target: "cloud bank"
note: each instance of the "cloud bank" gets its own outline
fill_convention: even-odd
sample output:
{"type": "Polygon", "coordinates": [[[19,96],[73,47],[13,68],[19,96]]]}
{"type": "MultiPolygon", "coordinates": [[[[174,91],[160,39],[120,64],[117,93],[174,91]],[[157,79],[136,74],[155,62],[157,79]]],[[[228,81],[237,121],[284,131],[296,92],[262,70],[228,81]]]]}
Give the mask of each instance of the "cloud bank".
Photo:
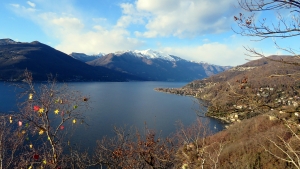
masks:
{"type": "Polygon", "coordinates": [[[232,21],[232,19],[237,10],[234,6],[235,0],[226,0],[220,1],[204,0],[198,1],[200,0],[153,0],[149,1],[147,0],[139,0],[135,2],[137,11],[145,11],[150,13],[151,15],[147,20],[146,28],[148,30],[138,34],[146,37],[167,36],[174,36],[183,38],[188,37],[193,37],[205,34],[210,34],[221,33],[230,29],[230,24],[232,21]]]}
{"type": "Polygon", "coordinates": [[[154,41],[165,45],[157,47],[157,49],[191,60],[200,61],[223,65],[231,65],[244,63],[243,49],[240,47],[233,47],[228,40],[226,43],[210,41],[207,39],[198,44],[190,44],[180,45],[182,39],[199,38],[200,40],[204,36],[218,36],[231,30],[232,16],[238,12],[234,6],[235,0],[214,1],[208,0],[150,0],[139,0],[129,3],[120,3],[118,7],[121,13],[115,23],[109,23],[109,18],[95,16],[92,18],[87,18],[84,13],[81,13],[69,2],[66,7],[65,1],[52,0],[55,2],[47,3],[43,1],[27,2],[26,6],[21,4],[11,4],[12,10],[20,16],[30,19],[42,28],[47,35],[55,38],[60,42],[54,47],[66,53],[77,52],[81,52],[91,54],[102,52],[107,53],[124,50],[144,49],[154,41]],[[174,45],[168,44],[169,38],[175,39],[178,44],[174,45]]]}

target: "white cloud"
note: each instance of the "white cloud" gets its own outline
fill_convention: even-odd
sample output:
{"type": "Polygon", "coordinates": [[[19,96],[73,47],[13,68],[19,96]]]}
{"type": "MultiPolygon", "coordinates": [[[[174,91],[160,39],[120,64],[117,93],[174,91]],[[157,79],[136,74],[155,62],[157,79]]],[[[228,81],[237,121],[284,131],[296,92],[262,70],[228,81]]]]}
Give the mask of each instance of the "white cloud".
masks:
{"type": "Polygon", "coordinates": [[[90,54],[101,52],[107,53],[122,50],[134,49],[143,43],[136,39],[130,38],[130,32],[124,29],[116,27],[111,29],[108,29],[101,25],[95,25],[91,28],[85,29],[85,25],[79,18],[73,17],[68,17],[58,16],[52,13],[47,13],[39,15],[44,24],[44,28],[58,39],[61,41],[56,47],[57,49],[62,51],[66,53],[77,52],[81,52],[85,53],[90,54]],[[51,28],[51,30],[48,29],[51,28]]]}
{"type": "Polygon", "coordinates": [[[10,4],[12,7],[16,8],[20,8],[20,5],[18,4],[10,4]]]}
{"type": "Polygon", "coordinates": [[[230,65],[233,66],[243,64],[247,62],[246,59],[251,59],[247,56],[245,56],[245,51],[243,47],[232,47],[225,44],[215,42],[213,43],[209,43],[202,45],[194,46],[176,47],[168,47],[161,49],[165,52],[184,58],[188,60],[197,61],[202,61],[218,65],[222,65],[226,66],[230,65]]]}
{"type": "MultiPolygon", "coordinates": [[[[56,38],[60,42],[54,47],[57,49],[62,51],[66,53],[77,52],[81,52],[85,53],[90,54],[101,52],[107,53],[122,50],[134,50],[144,43],[137,39],[132,38],[130,32],[126,30],[123,26],[110,26],[108,29],[105,25],[105,18],[92,18],[93,23],[98,23],[91,26],[91,23],[85,24],[88,23],[81,19],[74,13],[70,12],[66,13],[54,12],[44,12],[41,10],[37,10],[31,11],[32,8],[28,8],[16,4],[10,6],[13,6],[16,13],[22,16],[30,19],[40,26],[49,36],[56,38]],[[16,9],[18,8],[23,10],[16,9]]],[[[128,13],[130,9],[129,6],[124,6],[124,13],[128,13]]],[[[69,11],[76,11],[74,10],[69,7],[69,11]]]]}
{"type": "Polygon", "coordinates": [[[108,20],[105,18],[92,18],[92,19],[94,22],[99,23],[106,22],[108,20]]]}
{"type": "Polygon", "coordinates": [[[206,38],[202,40],[202,41],[206,43],[210,42],[210,40],[206,38]]]}
{"type": "Polygon", "coordinates": [[[76,52],[81,52],[85,53],[90,54],[101,52],[107,53],[122,50],[126,50],[130,49],[132,50],[136,48],[143,43],[137,39],[129,38],[129,32],[123,29],[116,29],[108,30],[100,26],[95,26],[93,31],[82,32],[74,34],[61,34],[61,40],[60,44],[56,46],[57,49],[63,51],[67,53],[76,52]]]}
{"type": "Polygon", "coordinates": [[[61,17],[59,18],[55,18],[49,21],[52,23],[52,24],[60,28],[60,29],[64,29],[65,31],[69,31],[74,29],[78,30],[82,30],[80,29],[84,28],[84,24],[82,23],[81,22],[78,18],[70,17],[72,18],[68,17],[61,17]]]}
{"type": "MultiPolygon", "coordinates": [[[[171,12],[177,9],[180,4],[181,1],[179,0],[176,1],[172,0],[150,0],[152,1],[146,0],[137,0],[136,3],[136,5],[139,10],[143,10],[156,13],[165,12],[171,12]]],[[[188,2],[190,1],[185,1],[188,2]]]]}
{"type": "Polygon", "coordinates": [[[30,1],[27,1],[27,4],[33,8],[35,8],[36,4],[30,1]]]}
{"type": "Polygon", "coordinates": [[[233,4],[237,0],[226,0],[220,1],[204,0],[198,1],[200,0],[150,0],[152,1],[144,0],[137,0],[136,5],[137,11],[141,11],[150,13],[152,17],[148,17],[148,21],[146,25],[147,32],[141,32],[138,34],[146,37],[169,36],[174,36],[183,38],[186,37],[192,37],[204,34],[219,33],[230,30],[230,25],[232,22],[233,15],[237,13],[238,8],[234,8],[233,4]]]}
{"type": "Polygon", "coordinates": [[[12,7],[11,9],[17,14],[23,17],[30,17],[31,14],[37,11],[36,10],[36,9],[31,7],[27,7],[29,8],[19,5],[21,4],[10,4],[10,7],[12,7]]]}
{"type": "Polygon", "coordinates": [[[122,14],[123,14],[118,20],[116,26],[119,27],[125,28],[129,26],[131,24],[145,24],[144,19],[147,15],[145,12],[137,11],[133,4],[127,3],[123,3],[119,5],[122,9],[122,14]]]}

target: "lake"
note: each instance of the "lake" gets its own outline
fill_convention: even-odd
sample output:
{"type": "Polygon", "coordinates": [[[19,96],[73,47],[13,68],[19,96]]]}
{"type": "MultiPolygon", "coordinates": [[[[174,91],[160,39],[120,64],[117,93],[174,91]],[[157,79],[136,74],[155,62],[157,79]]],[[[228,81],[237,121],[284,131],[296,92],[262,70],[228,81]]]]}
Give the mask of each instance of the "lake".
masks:
{"type": "MultiPolygon", "coordinates": [[[[194,110],[199,108],[196,98],[158,92],[153,89],[158,87],[167,88],[175,88],[184,86],[187,83],[179,82],[79,82],[69,83],[68,84],[71,89],[77,90],[86,95],[90,96],[90,106],[92,109],[85,112],[87,117],[86,122],[90,125],[87,127],[78,127],[74,136],[74,142],[86,145],[88,147],[95,147],[95,140],[100,139],[105,135],[111,136],[113,132],[113,126],[121,127],[125,125],[129,126],[133,126],[141,129],[144,128],[146,123],[148,128],[155,130],[163,136],[167,136],[171,133],[176,131],[176,124],[179,120],[185,125],[189,125],[196,121],[197,116],[194,110]]],[[[0,82],[0,112],[16,111],[16,89],[7,83],[0,82]]],[[[218,120],[207,117],[204,119],[208,119],[211,130],[215,132],[222,130],[224,125],[218,120]]]]}

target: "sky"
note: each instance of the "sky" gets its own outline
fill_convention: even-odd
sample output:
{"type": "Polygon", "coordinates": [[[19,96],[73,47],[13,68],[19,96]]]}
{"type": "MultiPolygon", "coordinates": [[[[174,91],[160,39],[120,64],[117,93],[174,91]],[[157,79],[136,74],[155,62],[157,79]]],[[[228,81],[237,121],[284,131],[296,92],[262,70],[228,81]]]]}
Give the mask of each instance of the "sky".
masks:
{"type": "MultiPolygon", "coordinates": [[[[273,44],[274,39],[268,39],[261,41],[257,41],[251,37],[246,37],[235,33],[237,26],[233,18],[239,14],[241,10],[237,5],[235,0],[29,0],[1,0],[0,5],[0,39],[7,38],[22,42],[27,42],[38,41],[68,54],[75,52],[88,54],[107,53],[130,50],[143,50],[150,49],[166,53],[180,57],[187,60],[207,62],[213,64],[227,66],[234,66],[243,64],[252,59],[251,57],[247,56],[247,52],[243,47],[250,47],[262,52],[267,55],[284,53],[273,44]]],[[[288,39],[276,39],[276,42],[285,47],[297,48],[299,37],[288,39]]],[[[275,14],[262,14],[263,17],[276,17],[275,14]]]]}

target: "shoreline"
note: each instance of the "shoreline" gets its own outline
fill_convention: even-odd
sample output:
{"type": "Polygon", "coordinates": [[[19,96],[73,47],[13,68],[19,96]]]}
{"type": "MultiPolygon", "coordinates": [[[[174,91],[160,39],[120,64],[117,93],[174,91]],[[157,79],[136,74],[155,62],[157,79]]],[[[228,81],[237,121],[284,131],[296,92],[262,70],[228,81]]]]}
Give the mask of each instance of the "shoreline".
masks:
{"type": "MultiPolygon", "coordinates": [[[[154,90],[158,92],[166,93],[168,94],[172,94],[176,95],[183,96],[193,97],[207,103],[209,103],[209,101],[208,100],[204,100],[198,97],[195,96],[197,95],[196,93],[190,94],[192,93],[186,94],[184,93],[187,93],[183,91],[179,88],[155,88],[154,90]]],[[[236,122],[240,122],[235,119],[235,122],[234,122],[229,119],[225,117],[219,117],[211,115],[211,116],[206,114],[209,112],[207,112],[205,113],[205,117],[207,117],[212,118],[218,120],[223,124],[224,124],[224,129],[226,129],[236,122]]]]}

